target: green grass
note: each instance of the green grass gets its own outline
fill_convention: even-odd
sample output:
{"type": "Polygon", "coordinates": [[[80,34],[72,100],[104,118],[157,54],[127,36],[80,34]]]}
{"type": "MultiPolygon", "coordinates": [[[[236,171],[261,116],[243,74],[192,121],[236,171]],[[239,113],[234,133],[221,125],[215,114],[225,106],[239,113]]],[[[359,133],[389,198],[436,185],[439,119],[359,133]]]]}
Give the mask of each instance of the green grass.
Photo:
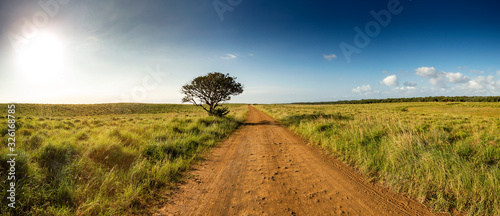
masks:
{"type": "Polygon", "coordinates": [[[319,145],[326,151],[359,169],[369,180],[376,181],[387,185],[396,191],[404,193],[427,205],[436,212],[451,212],[456,210],[473,215],[500,215],[500,103],[395,103],[391,104],[328,105],[261,105],[255,106],[277,119],[303,137],[319,145]]]}
{"type": "MultiPolygon", "coordinates": [[[[17,155],[16,160],[16,210],[7,207],[8,200],[4,198],[0,201],[0,215],[119,215],[135,213],[148,213],[150,203],[159,203],[166,198],[160,195],[175,185],[192,164],[201,158],[203,152],[226,137],[240,125],[247,111],[246,105],[228,105],[232,113],[226,118],[209,117],[202,109],[189,105],[129,104],[75,105],[52,105],[18,104],[16,108],[17,125],[16,138],[17,155]]],[[[7,197],[7,151],[6,116],[0,116],[6,124],[0,125],[1,138],[0,151],[0,170],[2,178],[0,182],[0,196],[7,197]]],[[[1,104],[0,112],[6,113],[7,104],[1,104]]]]}

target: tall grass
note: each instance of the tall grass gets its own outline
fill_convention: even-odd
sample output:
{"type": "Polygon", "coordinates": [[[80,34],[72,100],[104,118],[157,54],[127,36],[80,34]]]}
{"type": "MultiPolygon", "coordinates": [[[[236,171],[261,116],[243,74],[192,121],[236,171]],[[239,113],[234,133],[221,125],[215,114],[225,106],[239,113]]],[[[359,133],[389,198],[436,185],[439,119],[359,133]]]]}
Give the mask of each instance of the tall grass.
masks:
{"type": "Polygon", "coordinates": [[[298,134],[320,145],[326,151],[355,166],[371,180],[378,181],[412,197],[429,206],[436,212],[450,212],[456,210],[473,215],[500,215],[500,104],[496,103],[400,103],[396,104],[334,105],[262,105],[256,106],[279,120],[298,134]]]}
{"type": "MultiPolygon", "coordinates": [[[[127,104],[103,105],[35,105],[26,104],[16,106],[16,116],[20,117],[16,136],[18,156],[16,160],[16,200],[17,209],[7,207],[8,199],[0,199],[0,215],[119,215],[135,213],[145,213],[150,202],[161,202],[162,196],[156,196],[172,187],[201,155],[207,149],[215,145],[238,127],[246,114],[246,105],[228,105],[233,112],[226,118],[209,117],[204,111],[188,105],[127,104]],[[59,110],[62,113],[44,113],[46,109],[59,110]]],[[[0,130],[2,138],[0,149],[0,170],[2,178],[0,182],[0,196],[6,197],[7,183],[7,136],[5,130],[0,130]]]]}

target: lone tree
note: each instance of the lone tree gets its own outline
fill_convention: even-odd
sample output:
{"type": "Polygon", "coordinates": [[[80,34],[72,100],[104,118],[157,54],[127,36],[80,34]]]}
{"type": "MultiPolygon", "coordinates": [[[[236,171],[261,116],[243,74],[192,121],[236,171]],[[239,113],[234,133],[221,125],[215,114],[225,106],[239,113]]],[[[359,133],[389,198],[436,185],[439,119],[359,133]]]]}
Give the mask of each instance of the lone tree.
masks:
{"type": "Polygon", "coordinates": [[[211,115],[221,117],[226,115],[230,112],[227,107],[219,107],[221,102],[224,102],[230,100],[232,95],[238,95],[243,92],[243,88],[242,84],[235,81],[236,77],[232,77],[227,74],[217,72],[213,72],[203,76],[197,77],[187,84],[181,87],[181,92],[186,96],[182,99],[182,103],[189,102],[201,107],[211,115]],[[207,108],[203,105],[209,106],[207,108]]]}

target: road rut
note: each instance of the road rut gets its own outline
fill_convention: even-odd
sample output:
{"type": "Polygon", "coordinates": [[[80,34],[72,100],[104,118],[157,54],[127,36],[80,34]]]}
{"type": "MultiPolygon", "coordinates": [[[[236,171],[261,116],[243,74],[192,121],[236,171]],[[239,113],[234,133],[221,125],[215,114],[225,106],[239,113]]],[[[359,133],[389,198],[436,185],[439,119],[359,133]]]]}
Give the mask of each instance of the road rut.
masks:
{"type": "Polygon", "coordinates": [[[267,115],[253,107],[249,105],[249,111],[243,127],[238,130],[210,153],[207,160],[190,172],[192,177],[188,179],[173,192],[166,206],[159,210],[155,215],[433,215],[422,204],[375,184],[369,183],[357,172],[337,159],[327,155],[317,148],[311,146],[305,141],[267,115]]]}

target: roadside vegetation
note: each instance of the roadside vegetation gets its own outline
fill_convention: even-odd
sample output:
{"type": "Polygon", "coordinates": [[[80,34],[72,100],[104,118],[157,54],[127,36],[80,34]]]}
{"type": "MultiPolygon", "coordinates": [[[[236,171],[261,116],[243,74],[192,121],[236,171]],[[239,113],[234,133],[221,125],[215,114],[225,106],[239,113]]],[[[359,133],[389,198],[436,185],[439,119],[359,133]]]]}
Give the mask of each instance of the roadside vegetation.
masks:
{"type": "Polygon", "coordinates": [[[472,215],[500,215],[500,103],[441,103],[428,103],[353,104],[343,105],[257,105],[255,106],[278,120],[301,136],[317,144],[326,151],[357,168],[371,181],[382,183],[427,205],[437,212],[452,212],[457,210],[472,215]]]}
{"type": "MultiPolygon", "coordinates": [[[[0,196],[4,197],[0,202],[1,215],[120,215],[144,212],[149,203],[165,200],[164,193],[183,177],[183,172],[200,159],[205,150],[215,145],[237,128],[243,120],[247,110],[247,105],[227,105],[232,113],[224,118],[209,116],[202,110],[190,105],[129,104],[71,105],[54,105],[16,104],[17,129],[16,134],[16,179],[16,210],[7,207],[7,179],[8,161],[6,116],[1,116],[5,123],[0,124],[1,139],[0,150],[0,196]]],[[[7,113],[7,104],[1,104],[0,112],[7,113]]]]}

